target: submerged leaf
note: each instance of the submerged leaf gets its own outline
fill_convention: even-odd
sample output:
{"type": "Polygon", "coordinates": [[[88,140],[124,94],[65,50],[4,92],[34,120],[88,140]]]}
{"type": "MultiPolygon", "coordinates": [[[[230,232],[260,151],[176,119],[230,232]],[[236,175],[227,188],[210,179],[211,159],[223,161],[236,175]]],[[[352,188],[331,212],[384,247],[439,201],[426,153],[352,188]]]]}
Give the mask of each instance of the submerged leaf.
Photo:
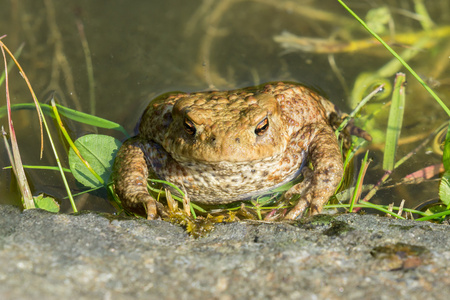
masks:
{"type": "Polygon", "coordinates": [[[450,207],[450,185],[449,181],[450,177],[450,136],[449,132],[450,126],[450,122],[448,127],[444,145],[443,156],[443,163],[445,171],[444,175],[442,177],[441,182],[439,188],[439,196],[441,201],[448,207],[450,207]]]}
{"type": "Polygon", "coordinates": [[[449,206],[450,204],[450,185],[449,181],[450,177],[450,172],[447,171],[443,176],[439,187],[439,196],[441,200],[445,205],[449,206]]]}
{"type": "Polygon", "coordinates": [[[33,198],[36,208],[39,208],[47,211],[56,213],[60,211],[60,206],[55,199],[51,198],[52,197],[45,196],[41,194],[38,196],[33,198]]]}
{"type": "MultiPolygon", "coordinates": [[[[84,159],[88,161],[91,166],[102,179],[107,183],[110,177],[112,171],[112,167],[116,153],[121,145],[120,141],[110,136],[95,134],[90,134],[79,138],[75,141],[75,145],[78,149],[84,159]]],[[[94,188],[103,186],[81,161],[71,148],[69,151],[69,164],[72,172],[77,181],[87,187],[94,188]]]]}
{"type": "Polygon", "coordinates": [[[383,34],[387,33],[387,26],[391,20],[392,17],[389,8],[386,6],[382,6],[380,7],[375,7],[377,8],[370,9],[366,15],[366,23],[372,30],[378,34],[383,34]]]}
{"type": "Polygon", "coordinates": [[[446,172],[450,171],[450,136],[449,132],[450,126],[450,122],[448,127],[445,139],[443,153],[443,162],[446,172]]]}

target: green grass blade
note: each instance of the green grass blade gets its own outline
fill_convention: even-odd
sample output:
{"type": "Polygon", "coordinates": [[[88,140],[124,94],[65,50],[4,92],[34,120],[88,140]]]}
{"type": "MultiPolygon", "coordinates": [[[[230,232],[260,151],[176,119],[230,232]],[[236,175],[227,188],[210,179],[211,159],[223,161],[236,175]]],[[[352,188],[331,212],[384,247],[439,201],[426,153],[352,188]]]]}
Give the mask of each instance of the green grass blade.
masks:
{"type": "Polygon", "coordinates": [[[128,138],[129,136],[125,129],[119,124],[102,118],[85,113],[56,104],[58,109],[59,113],[65,117],[81,123],[107,129],[112,129],[117,130],[121,132],[128,138]]]}
{"type": "MultiPolygon", "coordinates": [[[[23,165],[23,168],[26,169],[31,169],[44,170],[48,170],[59,171],[59,168],[56,166],[49,166],[31,165],[23,165]]],[[[66,172],[71,173],[71,170],[66,168],[62,168],[64,172],[66,172]]],[[[13,167],[11,166],[7,166],[2,169],[10,169],[13,167]]]]}
{"type": "Polygon", "coordinates": [[[445,211],[428,216],[422,217],[415,220],[417,221],[426,221],[436,219],[440,217],[446,216],[450,215],[450,210],[447,210],[445,211]]]}
{"type": "MultiPolygon", "coordinates": [[[[183,197],[185,196],[185,193],[178,187],[174,184],[163,180],[155,179],[148,179],[149,181],[157,183],[161,183],[169,186],[173,188],[183,197]]],[[[190,202],[190,209],[192,213],[194,209],[201,212],[205,212],[207,211],[194,203],[190,202]]],[[[177,196],[172,194],[173,199],[174,199],[182,203],[183,203],[183,199],[177,196]]],[[[159,190],[157,190],[148,185],[149,189],[159,194],[159,190]]],[[[165,195],[165,191],[161,191],[161,194],[165,195]]],[[[195,210],[193,214],[195,217],[195,210]]]]}
{"type": "MultiPolygon", "coordinates": [[[[401,207],[395,206],[381,205],[375,204],[368,202],[361,202],[363,203],[355,204],[354,207],[361,208],[369,208],[374,209],[388,213],[392,215],[393,212],[389,210],[394,210],[399,211],[401,207]]],[[[349,208],[350,204],[328,204],[324,206],[325,209],[338,208],[349,208]]],[[[420,211],[403,207],[402,209],[404,212],[408,212],[414,214],[418,214],[423,216],[427,216],[428,215],[424,212],[420,211]]],[[[399,215],[394,213],[393,217],[394,216],[402,219],[406,219],[405,218],[399,215]]]]}
{"type": "MultiPolygon", "coordinates": [[[[185,196],[185,193],[178,187],[174,184],[163,180],[155,179],[148,179],[151,181],[156,183],[160,183],[165,184],[173,188],[183,197],[185,196]]],[[[172,196],[174,196],[173,194],[172,196]]]]}
{"type": "Polygon", "coordinates": [[[372,208],[381,211],[385,213],[393,216],[399,219],[406,219],[400,215],[393,212],[388,209],[384,208],[383,206],[374,204],[369,202],[365,202],[364,205],[367,208],[372,208]]]}
{"type": "Polygon", "coordinates": [[[392,98],[387,128],[383,162],[383,169],[386,171],[391,171],[394,169],[395,161],[395,156],[402,125],[404,111],[405,105],[405,74],[401,73],[397,73],[395,80],[394,89],[392,96],[392,98]]]}
{"type": "MultiPolygon", "coordinates": [[[[119,124],[102,118],[85,113],[56,104],[56,106],[60,114],[65,117],[75,121],[89,125],[95,126],[100,128],[111,129],[119,131],[124,134],[128,139],[129,135],[123,127],[119,124]]],[[[35,109],[34,104],[30,103],[22,103],[10,106],[12,110],[35,109]]],[[[51,106],[47,104],[40,104],[43,112],[50,117],[55,118],[51,106]]],[[[0,119],[6,115],[7,111],[6,107],[0,107],[0,119]]]]}
{"type": "Polygon", "coordinates": [[[352,199],[350,203],[349,212],[352,212],[354,206],[357,200],[360,196],[362,191],[363,181],[364,176],[366,172],[368,165],[369,165],[368,160],[368,155],[369,151],[366,151],[366,153],[361,165],[360,171],[357,178],[356,187],[353,194],[352,199]]]}
{"type": "MultiPolygon", "coordinates": [[[[46,121],[45,118],[44,114],[40,105],[38,107],[39,109],[39,113],[42,117],[42,121],[44,125],[45,130],[50,142],[51,148],[53,152],[58,168],[60,172],[61,178],[66,189],[72,208],[74,212],[78,212],[74,199],[72,194],[66,177],[58,154],[51,135],[50,130],[46,121]]],[[[37,103],[37,98],[35,98],[35,99],[37,103]]],[[[33,95],[35,97],[34,92],[33,95]]]]}

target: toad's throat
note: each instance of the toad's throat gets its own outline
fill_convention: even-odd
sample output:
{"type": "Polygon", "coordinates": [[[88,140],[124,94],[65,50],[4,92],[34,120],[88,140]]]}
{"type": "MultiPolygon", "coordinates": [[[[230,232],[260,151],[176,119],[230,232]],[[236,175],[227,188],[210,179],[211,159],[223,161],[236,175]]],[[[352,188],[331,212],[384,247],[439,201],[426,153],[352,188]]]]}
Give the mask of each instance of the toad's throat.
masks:
{"type": "Polygon", "coordinates": [[[298,177],[306,161],[305,152],[302,155],[297,157],[298,163],[283,164],[286,160],[280,159],[280,157],[274,157],[254,162],[238,163],[221,162],[215,163],[208,163],[190,162],[178,163],[173,160],[174,166],[170,172],[156,173],[157,176],[176,185],[185,189],[190,200],[197,203],[204,204],[224,204],[247,199],[265,194],[274,189],[298,177]]]}

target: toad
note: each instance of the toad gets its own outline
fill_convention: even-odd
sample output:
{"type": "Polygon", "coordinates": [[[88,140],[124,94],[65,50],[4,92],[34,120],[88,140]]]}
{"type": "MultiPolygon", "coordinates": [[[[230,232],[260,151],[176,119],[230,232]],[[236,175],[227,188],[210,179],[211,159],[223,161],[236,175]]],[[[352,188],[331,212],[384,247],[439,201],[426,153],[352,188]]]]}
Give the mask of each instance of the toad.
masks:
{"type": "Polygon", "coordinates": [[[218,91],[191,93],[173,93],[160,96],[150,103],[142,116],[138,135],[125,141],[119,150],[115,162],[113,179],[115,191],[125,208],[132,211],[144,207],[149,220],[159,218],[160,205],[147,191],[147,177],[163,179],[185,189],[190,200],[195,203],[213,205],[245,200],[265,193],[292,180],[303,173],[305,180],[291,187],[283,196],[288,200],[297,194],[301,194],[300,201],[286,214],[285,219],[295,219],[302,216],[308,208],[310,214],[318,214],[333,194],[343,174],[343,163],[337,139],[329,120],[332,114],[336,115],[333,104],[310,89],[288,81],[229,91],[218,91]]]}

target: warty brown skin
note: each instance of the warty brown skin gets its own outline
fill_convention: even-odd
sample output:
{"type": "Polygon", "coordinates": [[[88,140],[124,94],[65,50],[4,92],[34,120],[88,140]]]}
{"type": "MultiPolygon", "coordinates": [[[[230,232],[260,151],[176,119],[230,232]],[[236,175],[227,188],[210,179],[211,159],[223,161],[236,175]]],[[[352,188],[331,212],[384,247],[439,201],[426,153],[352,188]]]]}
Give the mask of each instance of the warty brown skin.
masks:
{"type": "Polygon", "coordinates": [[[285,197],[289,199],[296,194],[302,194],[298,204],[286,215],[286,219],[296,219],[309,207],[311,215],[319,213],[335,190],[342,176],[343,170],[342,159],[337,139],[329,122],[329,115],[335,112],[333,104],[304,86],[285,82],[263,86],[220,92],[179,93],[162,95],[151,102],[142,117],[138,135],[126,141],[119,150],[115,161],[113,181],[115,190],[126,209],[135,210],[145,206],[148,218],[153,219],[158,217],[157,201],[148,194],[146,184],[148,176],[166,180],[184,188],[191,201],[202,204],[223,204],[250,198],[264,193],[295,178],[306,161],[312,163],[313,170],[305,166],[302,171],[306,179],[286,192],[285,197]]]}

